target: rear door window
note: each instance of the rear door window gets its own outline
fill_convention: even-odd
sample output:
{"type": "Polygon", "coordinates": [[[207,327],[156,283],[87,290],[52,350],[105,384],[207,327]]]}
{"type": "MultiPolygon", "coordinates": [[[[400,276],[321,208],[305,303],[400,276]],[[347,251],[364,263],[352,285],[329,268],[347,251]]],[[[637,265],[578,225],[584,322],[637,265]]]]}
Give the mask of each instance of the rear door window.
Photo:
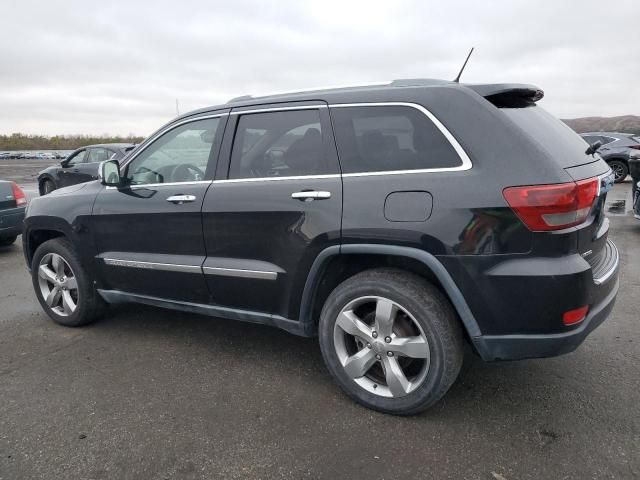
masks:
{"type": "Polygon", "coordinates": [[[98,163],[107,160],[112,156],[113,152],[110,151],[104,148],[92,148],[88,150],[87,159],[87,163],[98,163]]]}
{"type": "Polygon", "coordinates": [[[445,136],[424,113],[411,106],[370,106],[332,107],[331,112],[343,173],[357,173],[444,168],[452,168],[462,165],[461,159],[445,136]]]}
{"type": "Polygon", "coordinates": [[[323,143],[320,115],[317,109],[244,114],[239,117],[232,151],[229,178],[234,179],[317,175],[329,173],[323,143]]]}

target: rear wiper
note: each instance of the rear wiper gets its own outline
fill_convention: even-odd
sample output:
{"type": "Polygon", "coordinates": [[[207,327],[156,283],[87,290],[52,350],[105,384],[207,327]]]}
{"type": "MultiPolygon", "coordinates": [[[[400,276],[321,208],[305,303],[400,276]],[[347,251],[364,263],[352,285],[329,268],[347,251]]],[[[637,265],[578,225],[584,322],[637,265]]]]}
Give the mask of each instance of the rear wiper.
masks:
{"type": "Polygon", "coordinates": [[[592,155],[597,152],[600,147],[602,146],[602,142],[599,140],[589,145],[585,152],[586,155],[592,155]]]}

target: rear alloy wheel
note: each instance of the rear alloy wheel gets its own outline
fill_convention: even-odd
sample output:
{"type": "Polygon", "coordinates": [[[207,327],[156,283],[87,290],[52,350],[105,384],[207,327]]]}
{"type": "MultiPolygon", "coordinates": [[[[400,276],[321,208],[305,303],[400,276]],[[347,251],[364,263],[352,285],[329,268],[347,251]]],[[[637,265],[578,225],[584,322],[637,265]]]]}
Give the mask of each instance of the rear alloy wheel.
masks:
{"type": "Polygon", "coordinates": [[[614,181],[615,183],[619,183],[623,182],[626,178],[629,172],[627,165],[623,161],[619,160],[612,160],[608,162],[608,164],[614,173],[615,178],[614,181]]]}
{"type": "Polygon", "coordinates": [[[78,327],[92,322],[101,316],[105,306],[104,302],[95,289],[90,277],[85,270],[71,243],[64,238],[56,238],[45,242],[37,248],[33,256],[31,273],[33,284],[38,300],[45,311],[56,323],[71,327],[78,327]]]}
{"type": "Polygon", "coordinates": [[[445,394],[456,379],[462,365],[463,351],[463,339],[460,324],[449,302],[440,291],[421,277],[404,271],[386,268],[366,271],[348,279],[334,290],[325,303],[321,316],[319,330],[321,350],[328,369],[343,390],[356,401],[370,408],[388,413],[403,415],[415,414],[434,404],[445,394]]]}

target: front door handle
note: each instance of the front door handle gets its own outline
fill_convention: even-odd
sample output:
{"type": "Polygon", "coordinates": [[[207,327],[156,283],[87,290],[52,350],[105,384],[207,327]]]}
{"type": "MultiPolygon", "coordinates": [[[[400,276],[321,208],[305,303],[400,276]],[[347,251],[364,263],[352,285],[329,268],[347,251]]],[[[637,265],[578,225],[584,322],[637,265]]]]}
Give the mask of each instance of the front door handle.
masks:
{"type": "Polygon", "coordinates": [[[309,202],[315,200],[320,200],[327,199],[331,198],[331,192],[327,191],[313,191],[311,190],[307,191],[293,192],[290,198],[309,202]]]}
{"type": "Polygon", "coordinates": [[[196,200],[196,196],[192,195],[191,195],[177,194],[179,195],[174,195],[167,198],[166,200],[169,202],[176,204],[181,204],[193,202],[196,200]]]}

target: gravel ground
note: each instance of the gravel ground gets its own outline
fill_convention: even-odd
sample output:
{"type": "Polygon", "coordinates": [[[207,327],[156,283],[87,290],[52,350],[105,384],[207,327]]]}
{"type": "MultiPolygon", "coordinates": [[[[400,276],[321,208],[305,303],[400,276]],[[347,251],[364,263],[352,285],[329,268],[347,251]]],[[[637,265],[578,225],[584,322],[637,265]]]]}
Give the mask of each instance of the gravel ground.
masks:
{"type": "MultiPolygon", "coordinates": [[[[71,329],[55,326],[38,306],[18,243],[0,253],[0,479],[55,479],[337,478],[360,479],[441,478],[505,480],[522,479],[640,479],[640,350],[638,293],[640,286],[640,224],[623,209],[611,217],[611,235],[622,255],[621,288],[613,315],[574,353],[552,359],[486,364],[469,353],[459,380],[440,403],[419,417],[399,418],[376,413],[353,404],[332,382],[323,365],[317,342],[265,327],[137,306],[113,308],[104,320],[87,328],[71,329]]],[[[626,199],[630,184],[617,185],[610,199],[626,199]]]]}

